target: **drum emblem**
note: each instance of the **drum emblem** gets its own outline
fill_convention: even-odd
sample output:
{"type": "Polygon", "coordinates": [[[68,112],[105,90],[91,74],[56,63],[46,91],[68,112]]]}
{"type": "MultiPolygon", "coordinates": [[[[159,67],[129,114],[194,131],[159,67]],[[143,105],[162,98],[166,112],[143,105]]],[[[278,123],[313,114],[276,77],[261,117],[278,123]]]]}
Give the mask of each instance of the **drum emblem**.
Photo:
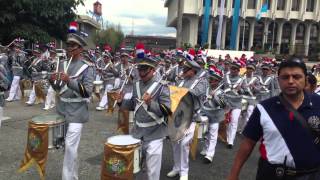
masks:
{"type": "Polygon", "coordinates": [[[30,132],[29,136],[28,137],[28,142],[30,150],[35,151],[40,147],[41,143],[41,138],[38,137],[34,132],[30,132]]]}
{"type": "Polygon", "coordinates": [[[126,170],[126,160],[121,157],[117,156],[114,156],[110,157],[110,158],[106,160],[106,167],[107,171],[111,174],[118,175],[116,176],[124,174],[126,170]]]}

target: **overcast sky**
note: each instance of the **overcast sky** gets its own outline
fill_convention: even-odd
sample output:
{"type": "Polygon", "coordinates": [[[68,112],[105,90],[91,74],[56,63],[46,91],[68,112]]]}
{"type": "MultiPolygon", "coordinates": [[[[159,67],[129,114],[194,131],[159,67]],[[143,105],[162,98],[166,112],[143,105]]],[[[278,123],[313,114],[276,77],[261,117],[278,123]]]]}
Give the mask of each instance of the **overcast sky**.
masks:
{"type": "MultiPolygon", "coordinates": [[[[164,0],[98,0],[102,5],[103,19],[114,24],[120,24],[124,33],[126,34],[130,34],[132,30],[132,27],[134,27],[134,35],[152,35],[171,36],[175,37],[176,33],[175,29],[166,27],[167,10],[164,6],[164,0]],[[134,24],[134,26],[131,25],[134,24]]],[[[91,10],[93,11],[93,4],[97,0],[84,0],[85,6],[80,5],[77,9],[77,14],[86,14],[86,11],[91,10]]]]}

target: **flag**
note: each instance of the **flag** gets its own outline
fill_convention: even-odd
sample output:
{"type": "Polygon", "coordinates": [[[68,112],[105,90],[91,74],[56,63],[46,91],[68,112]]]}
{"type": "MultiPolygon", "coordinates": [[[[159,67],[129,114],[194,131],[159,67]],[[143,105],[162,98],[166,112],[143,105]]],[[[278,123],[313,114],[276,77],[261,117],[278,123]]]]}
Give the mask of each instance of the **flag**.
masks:
{"type": "Polygon", "coordinates": [[[257,20],[260,20],[262,15],[262,13],[266,13],[268,10],[268,6],[269,2],[268,4],[269,0],[266,0],[266,1],[262,6],[256,17],[257,20]]]}

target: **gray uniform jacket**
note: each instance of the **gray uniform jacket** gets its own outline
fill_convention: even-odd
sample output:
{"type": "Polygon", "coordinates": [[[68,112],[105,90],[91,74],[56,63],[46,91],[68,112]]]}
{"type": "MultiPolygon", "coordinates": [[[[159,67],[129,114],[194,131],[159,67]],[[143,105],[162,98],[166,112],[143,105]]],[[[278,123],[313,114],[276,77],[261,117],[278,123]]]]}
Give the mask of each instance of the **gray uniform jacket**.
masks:
{"type": "Polygon", "coordinates": [[[32,66],[32,75],[31,73],[32,79],[33,81],[37,81],[42,80],[47,78],[47,75],[42,73],[43,72],[49,72],[50,70],[50,65],[48,60],[45,60],[40,58],[36,58],[35,60],[34,58],[34,64],[32,66]]]}
{"type": "Polygon", "coordinates": [[[162,106],[169,108],[171,107],[170,96],[169,88],[165,85],[161,84],[157,85],[162,87],[157,91],[152,93],[153,97],[150,105],[146,107],[141,106],[138,110],[137,107],[140,104],[138,100],[139,98],[137,86],[139,84],[141,96],[146,92],[153,83],[159,81],[154,77],[144,84],[143,81],[139,81],[134,84],[133,93],[133,97],[129,100],[124,99],[120,107],[122,108],[131,110],[135,110],[135,114],[134,119],[135,122],[132,133],[133,137],[140,139],[144,141],[149,141],[159,139],[166,137],[168,133],[167,128],[165,122],[161,123],[155,123],[157,124],[152,126],[146,127],[141,127],[141,123],[150,123],[155,122],[155,119],[151,116],[149,112],[153,113],[159,118],[167,118],[167,114],[163,110],[162,106]]]}
{"type": "Polygon", "coordinates": [[[133,81],[135,74],[135,66],[134,68],[132,64],[128,64],[126,67],[124,64],[120,63],[115,68],[116,70],[119,74],[120,79],[121,79],[120,83],[120,87],[122,86],[126,78],[129,74],[132,69],[132,71],[130,77],[129,76],[127,82],[124,86],[123,91],[125,93],[131,93],[133,89],[133,81]]]}
{"type": "Polygon", "coordinates": [[[23,65],[26,57],[25,56],[23,53],[14,53],[12,57],[12,71],[14,76],[18,76],[22,77],[23,75],[23,65]]]}
{"type": "Polygon", "coordinates": [[[196,121],[196,119],[198,116],[200,112],[199,112],[201,108],[201,99],[206,95],[207,81],[204,76],[200,78],[199,79],[199,75],[203,72],[201,71],[200,71],[193,77],[189,79],[185,79],[181,81],[178,85],[179,87],[183,87],[188,88],[191,94],[193,95],[194,107],[193,111],[194,111],[193,121],[196,121]],[[195,87],[192,87],[193,86],[195,87]]]}
{"type": "Polygon", "coordinates": [[[214,89],[208,88],[206,94],[206,98],[203,103],[202,110],[202,111],[206,117],[207,116],[210,124],[214,123],[218,123],[224,120],[225,114],[224,108],[225,104],[224,96],[222,88],[214,89]]]}
{"type": "Polygon", "coordinates": [[[277,80],[274,75],[270,75],[266,76],[261,76],[260,80],[260,84],[259,89],[257,95],[257,100],[260,102],[271,97],[277,96],[280,92],[280,89],[277,80]]]}
{"type": "Polygon", "coordinates": [[[242,99],[242,97],[240,93],[239,95],[238,87],[240,87],[242,82],[242,78],[238,75],[239,76],[231,76],[230,74],[226,74],[223,81],[224,85],[224,90],[226,102],[231,109],[241,109],[242,105],[241,103],[242,99]]]}
{"type": "Polygon", "coordinates": [[[105,85],[108,84],[114,84],[115,80],[115,78],[119,76],[119,73],[113,68],[112,67],[113,65],[111,61],[109,63],[105,63],[102,59],[101,61],[97,62],[97,69],[100,74],[103,81],[104,81],[105,85]]]}
{"type": "Polygon", "coordinates": [[[3,107],[4,107],[5,103],[5,98],[4,94],[5,92],[8,88],[10,83],[8,79],[7,80],[8,74],[6,73],[8,73],[4,66],[1,63],[0,66],[0,106],[3,107]]]}
{"type": "MultiPolygon", "coordinates": [[[[66,86],[57,91],[58,98],[57,99],[57,113],[65,118],[68,123],[84,123],[89,120],[88,99],[92,93],[94,77],[94,65],[81,59],[74,59],[70,64],[67,73],[70,79],[66,86]]],[[[59,69],[60,72],[63,71],[66,63],[61,63],[59,69]]]]}
{"type": "Polygon", "coordinates": [[[246,77],[248,76],[243,77],[243,80],[241,86],[241,90],[242,98],[246,100],[247,100],[248,104],[251,105],[255,105],[257,103],[256,100],[257,99],[256,95],[258,91],[258,89],[260,77],[252,75],[254,76],[250,77],[246,77]]]}

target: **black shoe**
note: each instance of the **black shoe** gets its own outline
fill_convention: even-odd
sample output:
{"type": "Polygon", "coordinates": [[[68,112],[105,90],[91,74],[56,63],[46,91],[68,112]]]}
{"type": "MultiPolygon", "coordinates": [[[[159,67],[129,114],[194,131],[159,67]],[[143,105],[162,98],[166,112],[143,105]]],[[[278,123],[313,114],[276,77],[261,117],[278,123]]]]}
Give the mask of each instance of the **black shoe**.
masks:
{"type": "Polygon", "coordinates": [[[227,147],[229,149],[233,149],[233,145],[232,144],[228,144],[227,147]]]}

